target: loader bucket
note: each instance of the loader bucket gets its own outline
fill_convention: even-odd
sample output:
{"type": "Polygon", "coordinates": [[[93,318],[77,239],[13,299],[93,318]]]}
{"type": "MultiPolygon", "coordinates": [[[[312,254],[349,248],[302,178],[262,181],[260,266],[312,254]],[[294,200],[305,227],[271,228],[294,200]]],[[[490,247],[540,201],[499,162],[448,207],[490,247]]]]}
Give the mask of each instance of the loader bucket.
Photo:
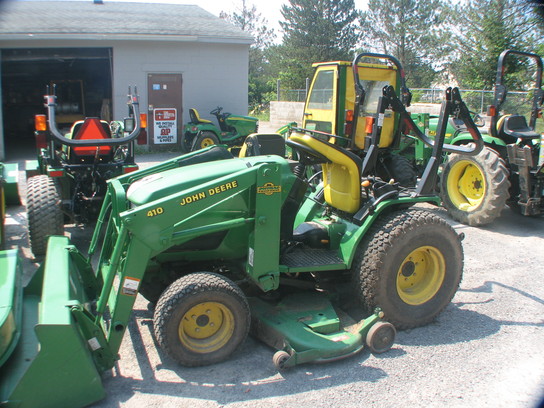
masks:
{"type": "Polygon", "coordinates": [[[20,266],[16,250],[10,250],[8,251],[0,251],[0,367],[4,364],[13,351],[20,335],[20,329],[22,310],[22,287],[20,266]]]}
{"type": "Polygon", "coordinates": [[[5,203],[8,205],[20,205],[20,197],[18,191],[18,176],[19,168],[17,163],[0,163],[0,179],[3,179],[4,184],[3,189],[4,189],[5,203]]]}
{"type": "MultiPolygon", "coordinates": [[[[96,366],[88,343],[83,336],[81,329],[74,318],[71,310],[73,306],[85,304],[88,300],[82,277],[70,252],[74,250],[66,237],[51,237],[48,244],[48,249],[45,261],[39,268],[29,284],[24,290],[22,298],[22,321],[15,331],[20,331],[20,338],[11,354],[0,368],[0,407],[82,407],[105,397],[99,371],[96,366]]],[[[21,272],[15,267],[14,254],[10,251],[4,251],[8,253],[7,258],[0,258],[1,271],[8,271],[8,277],[1,280],[2,302],[4,304],[4,293],[16,293],[21,272]]],[[[17,295],[11,297],[8,305],[1,304],[2,308],[18,310],[17,295]]],[[[1,351],[7,352],[10,346],[3,346],[1,351]]]]}

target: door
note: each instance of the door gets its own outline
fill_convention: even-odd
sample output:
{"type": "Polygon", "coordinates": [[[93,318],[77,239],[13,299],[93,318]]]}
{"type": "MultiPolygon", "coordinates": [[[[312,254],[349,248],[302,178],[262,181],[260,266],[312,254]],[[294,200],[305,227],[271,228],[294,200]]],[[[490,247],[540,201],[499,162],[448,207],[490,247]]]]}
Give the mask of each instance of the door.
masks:
{"type": "Polygon", "coordinates": [[[318,67],[315,73],[307,99],[304,112],[303,127],[311,130],[315,130],[330,133],[336,132],[336,103],[337,105],[336,88],[337,83],[336,72],[336,67],[326,66],[318,67]]]}
{"type": "Polygon", "coordinates": [[[149,145],[155,147],[164,147],[169,149],[181,145],[182,133],[182,74],[149,73],[148,78],[148,125],[149,145]]]}

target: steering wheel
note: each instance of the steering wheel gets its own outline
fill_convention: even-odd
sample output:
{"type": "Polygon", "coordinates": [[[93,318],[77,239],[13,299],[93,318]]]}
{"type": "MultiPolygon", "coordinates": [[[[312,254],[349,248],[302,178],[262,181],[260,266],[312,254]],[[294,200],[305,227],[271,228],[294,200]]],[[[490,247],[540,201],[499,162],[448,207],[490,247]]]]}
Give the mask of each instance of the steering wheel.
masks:
{"type": "Polygon", "coordinates": [[[476,126],[480,127],[484,126],[484,121],[480,114],[480,113],[469,111],[470,115],[472,115],[472,119],[476,126]]]}
{"type": "Polygon", "coordinates": [[[214,109],[209,113],[215,115],[219,115],[221,112],[223,108],[222,107],[218,107],[214,109]]]}
{"type": "Polygon", "coordinates": [[[326,163],[331,162],[328,158],[322,154],[307,146],[297,142],[287,139],[285,144],[297,152],[300,158],[300,162],[306,165],[310,165],[326,163]]]}

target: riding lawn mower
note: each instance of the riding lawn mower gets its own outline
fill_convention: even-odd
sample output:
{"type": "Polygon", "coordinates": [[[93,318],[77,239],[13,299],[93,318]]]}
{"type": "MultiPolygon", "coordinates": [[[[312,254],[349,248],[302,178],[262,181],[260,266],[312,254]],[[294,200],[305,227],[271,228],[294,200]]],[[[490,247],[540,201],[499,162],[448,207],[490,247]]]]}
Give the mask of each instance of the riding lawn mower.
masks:
{"type": "Polygon", "coordinates": [[[258,128],[258,119],[250,116],[235,115],[227,112],[223,112],[223,107],[218,107],[209,112],[216,117],[219,127],[215,125],[209,120],[201,118],[197,110],[193,108],[189,109],[190,121],[184,126],[183,135],[182,148],[187,152],[204,148],[213,145],[223,144],[230,147],[242,145],[246,137],[251,134],[257,132],[258,128]]]}

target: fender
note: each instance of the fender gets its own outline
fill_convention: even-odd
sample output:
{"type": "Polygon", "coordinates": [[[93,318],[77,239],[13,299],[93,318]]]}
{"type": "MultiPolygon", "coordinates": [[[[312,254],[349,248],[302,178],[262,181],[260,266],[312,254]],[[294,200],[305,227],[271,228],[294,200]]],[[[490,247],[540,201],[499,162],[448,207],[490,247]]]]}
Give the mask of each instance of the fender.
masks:
{"type": "MultiPolygon", "coordinates": [[[[461,145],[473,142],[474,140],[468,132],[462,132],[449,143],[456,145],[461,145]]],[[[487,145],[491,145],[506,146],[506,143],[501,139],[485,133],[482,133],[482,138],[486,146],[487,145]]]]}
{"type": "Polygon", "coordinates": [[[347,223],[347,228],[346,232],[342,238],[340,245],[340,250],[343,258],[348,268],[351,268],[355,255],[359,248],[359,246],[369,230],[376,220],[384,216],[385,212],[394,211],[394,206],[421,203],[432,203],[440,206],[440,198],[431,196],[421,196],[419,197],[402,197],[392,200],[384,200],[377,205],[374,211],[367,216],[360,225],[352,223],[347,223]]]}

